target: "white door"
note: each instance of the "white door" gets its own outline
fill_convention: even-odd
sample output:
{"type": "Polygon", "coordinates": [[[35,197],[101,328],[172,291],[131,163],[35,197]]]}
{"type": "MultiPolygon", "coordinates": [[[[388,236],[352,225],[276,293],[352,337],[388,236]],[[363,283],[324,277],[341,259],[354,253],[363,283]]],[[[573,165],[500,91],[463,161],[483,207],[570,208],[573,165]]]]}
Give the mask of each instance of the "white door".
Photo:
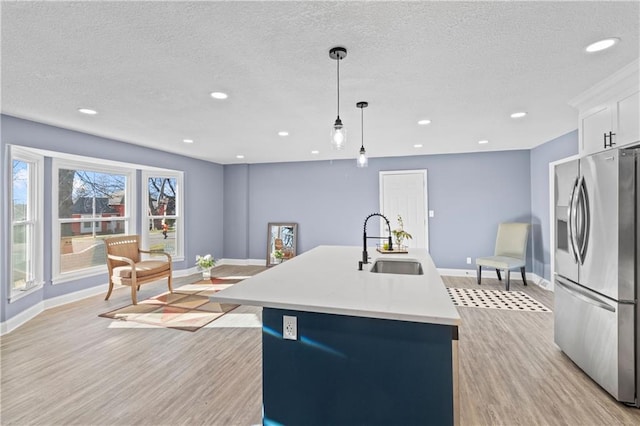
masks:
{"type": "Polygon", "coordinates": [[[397,219],[400,214],[404,224],[404,229],[407,233],[411,234],[413,238],[402,243],[412,248],[424,248],[429,251],[428,236],[427,170],[410,170],[408,171],[380,171],[380,210],[390,221],[392,230],[399,227],[397,219]]]}

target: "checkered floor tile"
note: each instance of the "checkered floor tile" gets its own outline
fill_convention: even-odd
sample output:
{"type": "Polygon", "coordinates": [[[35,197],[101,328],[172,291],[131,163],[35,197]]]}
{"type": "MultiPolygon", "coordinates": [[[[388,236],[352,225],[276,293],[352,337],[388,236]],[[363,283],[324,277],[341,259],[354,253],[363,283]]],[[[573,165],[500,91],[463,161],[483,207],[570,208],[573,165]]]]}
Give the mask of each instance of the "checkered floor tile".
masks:
{"type": "Polygon", "coordinates": [[[522,292],[518,291],[485,290],[481,289],[457,288],[448,288],[448,293],[455,306],[511,310],[512,311],[539,312],[550,312],[552,311],[539,302],[522,292]]]}

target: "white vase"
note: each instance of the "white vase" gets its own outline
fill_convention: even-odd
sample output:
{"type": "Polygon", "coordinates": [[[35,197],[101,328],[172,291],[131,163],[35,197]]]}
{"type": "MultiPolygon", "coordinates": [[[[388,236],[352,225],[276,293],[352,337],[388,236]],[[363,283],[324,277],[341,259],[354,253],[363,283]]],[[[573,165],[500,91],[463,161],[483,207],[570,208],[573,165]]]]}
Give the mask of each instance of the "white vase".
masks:
{"type": "Polygon", "coordinates": [[[203,279],[210,279],[211,277],[211,269],[213,268],[204,268],[202,272],[202,275],[203,279]]]}

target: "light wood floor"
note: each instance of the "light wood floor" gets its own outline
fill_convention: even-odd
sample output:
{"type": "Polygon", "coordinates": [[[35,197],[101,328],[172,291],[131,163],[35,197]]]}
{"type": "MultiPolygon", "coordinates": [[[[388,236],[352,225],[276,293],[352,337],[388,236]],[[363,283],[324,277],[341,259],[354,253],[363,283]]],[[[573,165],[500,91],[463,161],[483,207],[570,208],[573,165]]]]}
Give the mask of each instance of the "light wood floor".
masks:
{"type": "MultiPolygon", "coordinates": [[[[261,423],[261,328],[205,328],[194,333],[166,329],[110,327],[114,322],[96,315],[130,303],[130,292],[126,289],[115,290],[109,302],[98,296],[46,311],[0,340],[1,367],[0,425],[252,425],[261,423]]],[[[519,312],[474,308],[459,308],[463,323],[459,331],[461,425],[587,425],[640,424],[640,411],[617,403],[580,371],[553,343],[553,313],[519,312]]],[[[553,294],[531,284],[527,288],[514,278],[511,290],[523,291],[552,309],[553,294]]],[[[222,266],[214,270],[217,275],[253,275],[265,268],[222,266]]],[[[443,277],[448,287],[477,287],[473,278],[443,277]]],[[[166,283],[142,286],[140,300],[165,291],[166,283]]],[[[485,279],[481,288],[503,289],[497,280],[485,279]]],[[[259,314],[261,309],[242,306],[235,313],[259,314]]]]}

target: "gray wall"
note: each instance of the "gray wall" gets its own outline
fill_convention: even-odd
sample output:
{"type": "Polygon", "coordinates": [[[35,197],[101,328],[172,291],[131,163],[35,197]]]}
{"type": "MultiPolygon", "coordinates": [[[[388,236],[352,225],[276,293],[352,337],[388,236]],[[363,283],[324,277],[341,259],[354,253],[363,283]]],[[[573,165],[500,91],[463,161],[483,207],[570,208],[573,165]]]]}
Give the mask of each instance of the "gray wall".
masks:
{"type": "Polygon", "coordinates": [[[246,165],[224,166],[224,239],[224,250],[223,255],[225,258],[238,259],[249,259],[249,254],[248,247],[249,241],[248,206],[249,200],[248,196],[249,184],[249,166],[245,164],[246,165]]]}
{"type": "MultiPolygon", "coordinates": [[[[357,169],[353,160],[302,162],[225,166],[225,177],[243,175],[243,179],[225,182],[225,196],[230,191],[244,196],[246,201],[234,200],[238,210],[247,205],[248,239],[225,239],[224,257],[231,258],[246,251],[253,260],[266,258],[266,228],[268,222],[297,222],[299,226],[298,248],[301,253],[321,244],[362,245],[362,223],[368,214],[379,210],[379,171],[396,170],[427,169],[429,198],[429,209],[435,211],[435,217],[430,219],[430,252],[438,268],[468,268],[465,257],[476,257],[493,253],[498,223],[505,221],[529,221],[531,212],[530,169],[529,151],[519,150],[498,152],[383,158],[371,158],[367,169],[357,169]]],[[[225,210],[225,229],[238,225],[236,217],[225,210]]],[[[245,213],[236,211],[237,217],[244,217],[245,213]]],[[[377,224],[369,223],[373,230],[377,224]]]]}
{"type": "MultiPolygon", "coordinates": [[[[1,163],[3,167],[3,181],[1,199],[5,201],[9,183],[4,169],[7,162],[7,145],[12,144],[58,152],[184,171],[185,226],[185,261],[174,264],[175,269],[184,269],[194,266],[196,254],[212,254],[216,257],[222,257],[223,245],[223,166],[216,164],[69,130],[2,115],[1,120],[1,163]]],[[[45,163],[44,216],[44,269],[45,287],[40,290],[9,304],[6,284],[10,280],[8,251],[10,246],[9,239],[4,237],[10,233],[10,217],[6,202],[1,211],[0,232],[3,236],[0,251],[0,291],[1,305],[0,320],[4,321],[45,299],[107,283],[106,266],[104,274],[65,283],[51,285],[52,272],[51,235],[51,162],[49,158],[45,163]]],[[[138,196],[136,200],[140,208],[140,188],[137,188],[138,196]]],[[[138,218],[137,225],[139,230],[142,219],[138,218]]]]}
{"type": "MultiPolygon", "coordinates": [[[[429,209],[436,211],[429,228],[431,254],[438,268],[469,269],[464,260],[492,253],[498,223],[505,221],[529,221],[533,223],[528,269],[549,280],[549,223],[548,163],[577,153],[577,130],[530,150],[370,159],[368,169],[357,169],[353,160],[302,162],[225,166],[3,115],[1,119],[1,156],[3,171],[0,199],[5,200],[10,183],[6,172],[6,145],[10,144],[184,171],[185,221],[185,261],[175,264],[176,270],[192,267],[197,254],[211,253],[217,258],[262,259],[266,257],[266,227],[268,222],[297,222],[299,226],[298,248],[301,253],[321,244],[361,245],[363,218],[379,209],[378,171],[428,169],[429,209]]],[[[44,224],[44,288],[8,305],[7,284],[9,277],[9,239],[4,237],[0,246],[0,321],[4,321],[45,299],[106,283],[106,274],[51,286],[51,160],[45,161],[44,224]]],[[[1,234],[7,236],[10,228],[8,202],[0,210],[1,234]]],[[[376,223],[370,223],[371,229],[376,229],[376,223]]]]}
{"type": "Polygon", "coordinates": [[[578,153],[578,131],[575,130],[539,146],[531,150],[531,210],[533,253],[533,272],[550,281],[550,262],[552,246],[549,240],[550,230],[549,163],[574,155],[578,153]]]}

